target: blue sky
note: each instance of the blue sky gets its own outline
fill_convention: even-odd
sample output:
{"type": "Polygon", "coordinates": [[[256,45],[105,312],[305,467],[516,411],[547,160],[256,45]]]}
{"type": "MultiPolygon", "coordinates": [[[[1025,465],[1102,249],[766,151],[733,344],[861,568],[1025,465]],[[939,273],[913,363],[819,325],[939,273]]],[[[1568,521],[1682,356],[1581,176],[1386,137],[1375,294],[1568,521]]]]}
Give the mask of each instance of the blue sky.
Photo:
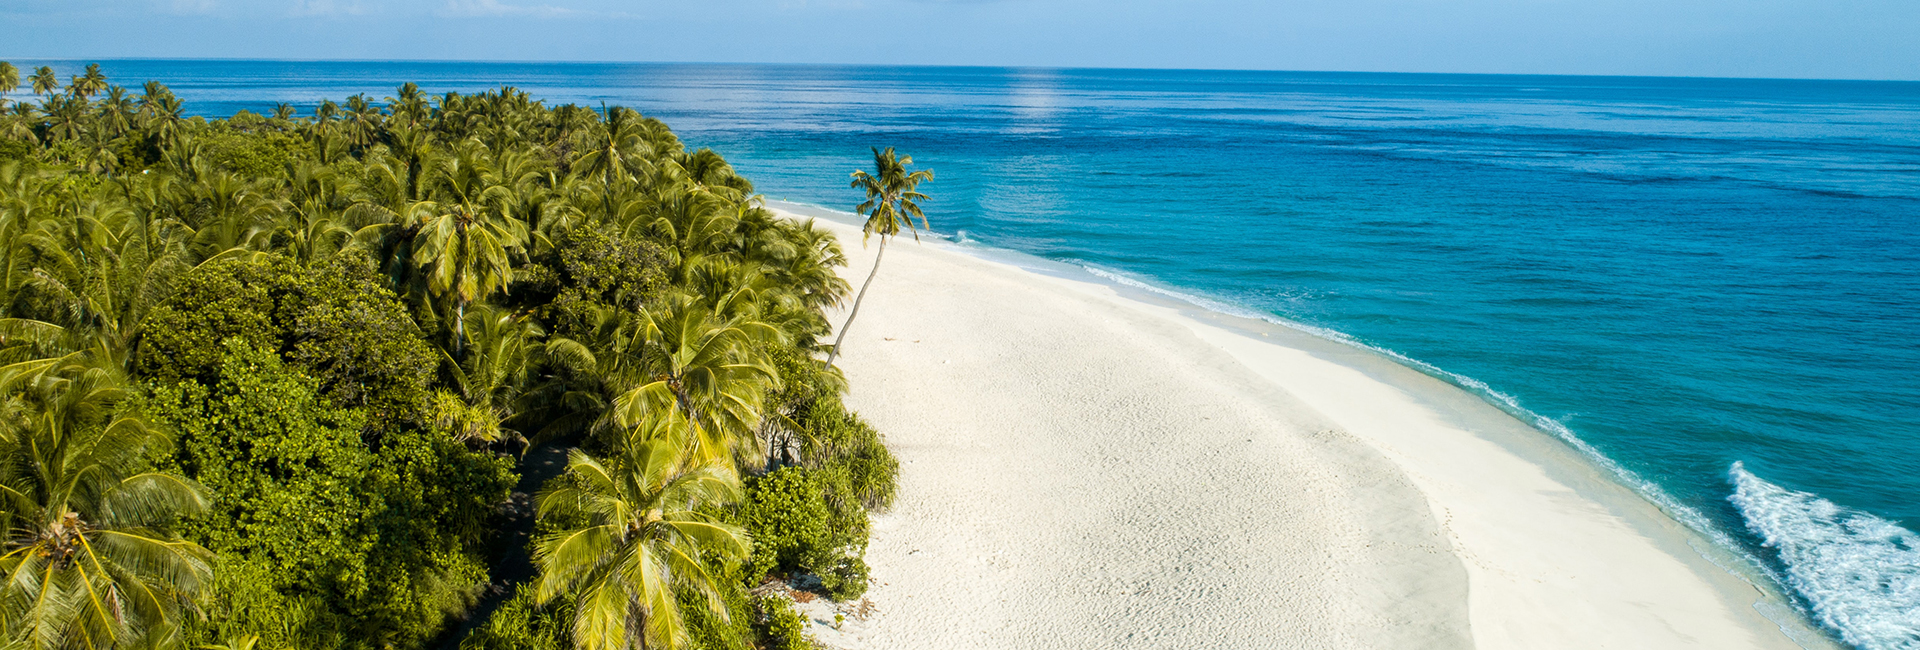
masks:
{"type": "Polygon", "coordinates": [[[360,0],[0,0],[0,59],[185,57],[218,58],[674,61],[1127,67],[1844,78],[1920,80],[1920,0],[957,0],[360,0]]]}

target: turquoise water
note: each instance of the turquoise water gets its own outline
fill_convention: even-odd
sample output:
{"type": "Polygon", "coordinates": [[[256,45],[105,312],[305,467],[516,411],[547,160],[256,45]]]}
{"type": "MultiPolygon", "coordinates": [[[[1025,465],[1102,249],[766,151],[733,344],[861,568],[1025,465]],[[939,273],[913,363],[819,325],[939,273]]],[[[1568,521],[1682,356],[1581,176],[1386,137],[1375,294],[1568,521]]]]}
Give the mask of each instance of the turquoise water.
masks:
{"type": "Polygon", "coordinates": [[[669,121],[689,144],[719,149],[769,196],[849,210],[859,199],[845,184],[871,145],[896,146],[938,172],[928,209],[936,230],[986,245],[1014,249],[1194,296],[1208,305],[1335,332],[1462,384],[1554,435],[1585,445],[1673,515],[1745,552],[1795,593],[1799,606],[1855,647],[1920,649],[1920,431],[1920,83],[1576,77],[1011,69],[565,64],[207,62],[117,61],[104,66],[118,83],[163,79],[199,114],[222,115],[284,101],[303,107],[360,92],[383,98],[405,80],[437,93],[513,84],[553,103],[624,104],[669,121]]]}

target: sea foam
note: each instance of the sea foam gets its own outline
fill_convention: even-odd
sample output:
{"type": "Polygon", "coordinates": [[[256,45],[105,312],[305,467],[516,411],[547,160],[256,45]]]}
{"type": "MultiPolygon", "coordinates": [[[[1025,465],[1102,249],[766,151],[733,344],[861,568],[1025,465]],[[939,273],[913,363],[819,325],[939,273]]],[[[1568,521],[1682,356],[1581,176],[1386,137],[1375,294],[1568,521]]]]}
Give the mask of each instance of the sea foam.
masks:
{"type": "Polygon", "coordinates": [[[1790,490],[1760,479],[1735,461],[1728,473],[1736,491],[1728,499],[1737,507],[1751,530],[1778,553],[1792,587],[1806,598],[1813,613],[1849,643],[1867,650],[1920,650],[1920,535],[1871,514],[1838,505],[1811,493],[1790,490]]]}

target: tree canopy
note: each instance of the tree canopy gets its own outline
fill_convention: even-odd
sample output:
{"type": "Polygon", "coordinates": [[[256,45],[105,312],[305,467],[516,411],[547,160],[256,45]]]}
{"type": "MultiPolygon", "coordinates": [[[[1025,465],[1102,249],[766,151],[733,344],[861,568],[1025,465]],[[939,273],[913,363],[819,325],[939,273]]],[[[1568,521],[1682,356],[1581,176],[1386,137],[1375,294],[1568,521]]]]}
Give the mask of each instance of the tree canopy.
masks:
{"type": "Polygon", "coordinates": [[[817,575],[829,596],[850,599],[864,590],[866,512],[890,502],[897,466],[875,432],[839,403],[845,380],[821,363],[827,314],[847,296],[838,240],[810,223],[778,218],[718,152],[688,148],[664,123],[627,108],[550,107],[515,88],[434,96],[410,83],[380,101],[362,94],[303,110],[285,103],[220,119],[195,118],[163,83],[119,87],[95,64],[62,79],[47,66],[26,75],[0,62],[0,422],[1,644],[42,649],[152,647],[407,649],[457,643],[476,648],[746,647],[793,615],[746,594],[768,576],[817,575]],[[521,459],[559,454],[570,459],[556,477],[521,459]],[[526,494],[539,494],[537,514],[523,512],[526,494]],[[24,82],[33,95],[3,96],[24,82]]]}

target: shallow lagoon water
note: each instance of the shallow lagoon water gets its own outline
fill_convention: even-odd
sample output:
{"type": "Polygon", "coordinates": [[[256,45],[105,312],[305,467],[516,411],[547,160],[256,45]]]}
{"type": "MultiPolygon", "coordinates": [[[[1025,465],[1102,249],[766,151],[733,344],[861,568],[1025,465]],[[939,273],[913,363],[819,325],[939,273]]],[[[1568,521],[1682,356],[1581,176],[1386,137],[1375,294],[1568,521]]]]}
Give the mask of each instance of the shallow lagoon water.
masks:
{"type": "Polygon", "coordinates": [[[105,61],[114,82],[167,81],[197,114],[223,115],[289,101],[307,114],[321,98],[386,97],[404,80],[435,93],[515,85],[550,103],[623,104],[668,121],[688,144],[718,149],[772,197],[848,210],[860,198],[845,186],[848,171],[867,165],[868,145],[895,146],[938,172],[928,209],[937,230],[980,245],[1013,249],[1181,294],[1214,308],[1295,324],[1380,350],[1457,383],[1590,453],[1679,519],[1745,554],[1798,595],[1798,606],[1859,648],[1920,648],[1920,565],[1913,532],[1920,518],[1920,83],[1324,73],[705,65],[178,61],[105,61]]]}

